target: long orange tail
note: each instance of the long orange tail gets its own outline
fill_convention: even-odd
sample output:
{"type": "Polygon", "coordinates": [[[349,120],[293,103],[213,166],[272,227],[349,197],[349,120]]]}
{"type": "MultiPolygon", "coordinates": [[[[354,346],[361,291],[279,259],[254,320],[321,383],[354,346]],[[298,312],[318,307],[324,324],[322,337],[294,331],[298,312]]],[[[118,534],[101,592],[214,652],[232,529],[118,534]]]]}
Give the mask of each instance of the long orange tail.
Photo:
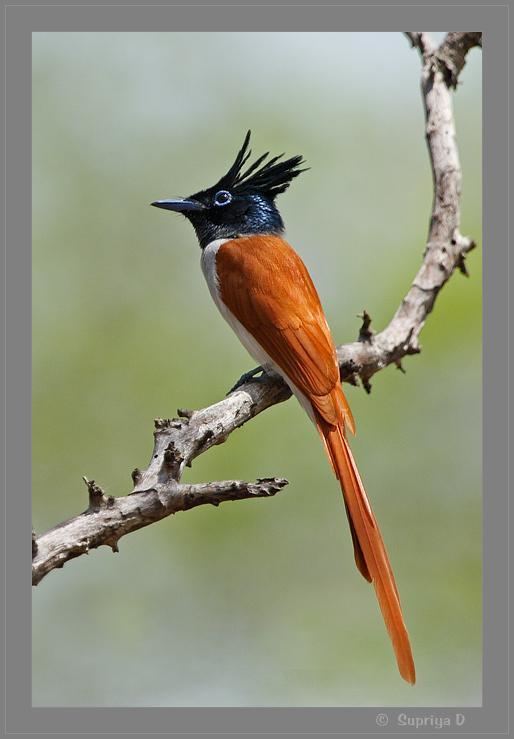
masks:
{"type": "Polygon", "coordinates": [[[345,436],[344,426],[331,426],[318,416],[317,427],[323,439],[336,475],[340,482],[351,531],[357,567],[363,576],[369,581],[373,583],[384,620],[392,642],[401,676],[411,684],[415,684],[415,668],[408,634],[403,618],[397,587],[378,525],[368,500],[353,456],[345,436]]]}

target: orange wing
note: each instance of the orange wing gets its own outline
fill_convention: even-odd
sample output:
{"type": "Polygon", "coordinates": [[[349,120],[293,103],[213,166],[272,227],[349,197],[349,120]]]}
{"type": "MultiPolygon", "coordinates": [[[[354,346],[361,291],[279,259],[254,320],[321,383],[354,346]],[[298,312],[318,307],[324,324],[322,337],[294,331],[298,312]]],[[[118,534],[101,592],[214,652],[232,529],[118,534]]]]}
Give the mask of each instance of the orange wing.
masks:
{"type": "Polygon", "coordinates": [[[335,400],[331,391],[340,384],[337,359],[334,345],[316,289],[302,260],[287,242],[276,236],[250,236],[229,241],[222,245],[217,254],[216,265],[221,287],[221,296],[225,304],[239,321],[254,337],[270,357],[298,389],[306,396],[323,419],[329,423],[336,424],[343,420],[354,434],[354,420],[343,393],[335,400]]]}

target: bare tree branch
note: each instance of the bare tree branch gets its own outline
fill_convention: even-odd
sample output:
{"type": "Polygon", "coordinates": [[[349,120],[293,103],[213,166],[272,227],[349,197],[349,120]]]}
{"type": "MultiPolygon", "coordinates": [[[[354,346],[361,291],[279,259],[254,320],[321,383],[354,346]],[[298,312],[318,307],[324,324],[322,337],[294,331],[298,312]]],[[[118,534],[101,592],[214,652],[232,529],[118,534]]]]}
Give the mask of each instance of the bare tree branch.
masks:
{"type": "Polygon", "coordinates": [[[455,88],[457,87],[458,78],[465,64],[468,51],[475,46],[482,47],[482,32],[457,33],[453,32],[447,34],[445,39],[437,51],[437,57],[442,66],[445,79],[448,86],[455,88]]]}
{"type": "MultiPolygon", "coordinates": [[[[89,507],[85,512],[32,539],[33,565],[33,585],[38,584],[48,572],[100,545],[107,545],[117,552],[117,542],[123,536],[176,512],[207,503],[217,505],[222,501],[272,496],[288,483],[282,478],[259,479],[255,484],[237,481],[188,485],[180,483],[183,471],[195,458],[215,445],[223,443],[233,431],[266,409],[289,398],[292,393],[281,378],[271,372],[257,379],[245,377],[242,385],[216,404],[196,411],[178,410],[179,419],[156,419],[152,457],[146,470],[134,470],[132,477],[134,485],[130,495],[118,497],[107,496],[93,481],[85,480],[89,491],[89,507]]],[[[405,356],[420,353],[419,335],[441,289],[456,269],[466,276],[465,256],[476,244],[459,232],[461,172],[456,141],[450,88],[455,87],[469,50],[474,46],[481,46],[481,33],[449,33],[437,48],[428,33],[409,33],[405,35],[420,52],[422,59],[421,88],[426,120],[426,136],[433,176],[434,194],[428,237],[422,263],[407,293],[387,327],[375,335],[370,329],[370,316],[364,311],[358,341],[337,347],[341,378],[354,384],[360,379],[365,389],[370,390],[370,378],[377,372],[392,364],[402,369],[401,361],[405,356]]]]}
{"type": "Polygon", "coordinates": [[[272,496],[287,484],[287,479],[259,479],[254,483],[247,483],[240,480],[186,485],[169,478],[146,491],[116,498],[106,495],[94,481],[85,480],[89,490],[90,505],[85,512],[55,527],[38,538],[36,552],[33,546],[32,582],[35,586],[52,570],[61,567],[69,560],[82,555],[101,545],[110,546],[114,553],[118,551],[117,541],[123,536],[175,513],[206,504],[218,505],[225,501],[272,496]]]}
{"type": "Polygon", "coordinates": [[[433,42],[429,34],[425,32],[406,32],[405,34],[410,41],[412,46],[418,48],[422,54],[424,54],[432,52],[434,48],[433,42]]]}
{"type": "Polygon", "coordinates": [[[482,47],[482,32],[449,32],[439,47],[435,47],[433,41],[428,33],[405,32],[413,47],[418,48],[425,62],[431,57],[433,62],[437,62],[440,70],[448,87],[456,88],[459,75],[464,67],[468,51],[475,46],[482,47]]]}

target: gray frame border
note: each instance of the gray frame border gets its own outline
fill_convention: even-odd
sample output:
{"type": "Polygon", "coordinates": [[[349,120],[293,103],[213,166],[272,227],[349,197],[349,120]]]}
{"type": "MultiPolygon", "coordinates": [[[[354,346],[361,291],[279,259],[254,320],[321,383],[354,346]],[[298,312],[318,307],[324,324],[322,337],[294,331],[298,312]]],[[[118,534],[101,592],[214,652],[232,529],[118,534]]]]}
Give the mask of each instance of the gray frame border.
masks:
{"type": "Polygon", "coordinates": [[[505,555],[508,547],[508,403],[508,341],[508,156],[508,71],[505,63],[508,53],[509,9],[508,5],[295,5],[128,5],[112,3],[108,5],[54,3],[50,5],[7,4],[4,15],[6,134],[5,168],[6,320],[6,428],[10,430],[6,441],[5,498],[5,583],[9,598],[6,602],[6,691],[5,734],[193,734],[288,734],[307,735],[359,733],[411,734],[394,723],[401,708],[379,710],[390,719],[390,731],[377,726],[378,708],[32,708],[31,683],[29,546],[31,513],[30,442],[31,398],[31,229],[29,217],[31,184],[31,33],[35,31],[153,31],[157,30],[184,31],[328,31],[394,31],[417,27],[478,30],[484,31],[484,205],[484,375],[484,489],[484,686],[482,708],[408,708],[409,715],[450,717],[452,730],[420,729],[418,733],[501,734],[508,733],[508,563],[505,555]],[[454,726],[456,711],[465,715],[463,727],[454,726]]]}

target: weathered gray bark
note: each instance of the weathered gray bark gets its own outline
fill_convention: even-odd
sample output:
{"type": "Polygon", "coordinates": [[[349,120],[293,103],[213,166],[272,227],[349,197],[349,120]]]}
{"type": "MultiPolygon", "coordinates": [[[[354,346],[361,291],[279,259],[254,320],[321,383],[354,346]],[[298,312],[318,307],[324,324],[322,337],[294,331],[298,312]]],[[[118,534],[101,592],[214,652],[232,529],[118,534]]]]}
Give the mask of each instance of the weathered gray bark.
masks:
{"type": "MultiPolygon", "coordinates": [[[[32,576],[34,586],[50,571],[63,565],[67,561],[103,544],[117,551],[117,542],[123,536],[178,511],[209,503],[216,505],[223,501],[272,496],[288,483],[282,478],[261,479],[254,483],[234,481],[190,485],[180,484],[182,472],[195,458],[215,445],[223,443],[233,431],[272,405],[287,400],[292,393],[278,376],[266,375],[261,378],[248,380],[218,403],[198,411],[178,411],[179,419],[156,419],[152,457],[146,471],[134,470],[132,476],[134,485],[130,495],[108,498],[94,482],[85,480],[89,491],[89,507],[84,513],[60,524],[38,537],[32,536],[33,568],[32,576]]],[[[371,332],[369,316],[365,313],[357,342],[338,346],[341,379],[357,384],[358,378],[369,393],[371,376],[391,364],[401,368],[401,358],[420,352],[419,335],[441,289],[456,269],[466,275],[465,256],[474,246],[474,242],[459,232],[461,171],[456,142],[451,93],[465,62],[467,52],[474,46],[481,46],[481,33],[449,33],[437,48],[428,34],[408,32],[407,36],[422,56],[421,86],[426,118],[426,135],[434,182],[434,197],[428,239],[421,266],[410,288],[387,327],[376,335],[371,332]]]]}

